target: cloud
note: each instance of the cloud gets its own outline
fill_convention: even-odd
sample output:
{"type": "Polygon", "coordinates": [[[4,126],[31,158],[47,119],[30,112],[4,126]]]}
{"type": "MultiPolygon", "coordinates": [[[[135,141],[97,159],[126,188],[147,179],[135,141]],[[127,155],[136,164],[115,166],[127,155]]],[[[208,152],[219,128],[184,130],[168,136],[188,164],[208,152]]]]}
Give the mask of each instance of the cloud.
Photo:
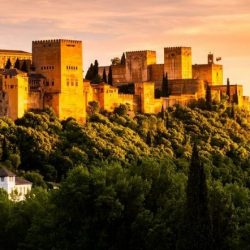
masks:
{"type": "Polygon", "coordinates": [[[75,0],[38,0],[34,1],[28,0],[16,0],[8,1],[0,0],[2,12],[0,18],[1,35],[0,44],[2,48],[14,48],[30,50],[32,40],[50,38],[68,38],[84,40],[84,53],[85,71],[92,60],[97,58],[101,64],[107,64],[113,56],[120,56],[124,50],[151,49],[157,50],[159,61],[163,61],[163,46],[175,46],[184,45],[193,47],[193,61],[198,63],[206,60],[206,54],[211,51],[225,58],[226,65],[229,70],[225,69],[225,75],[234,77],[233,81],[237,81],[237,77],[247,84],[250,80],[247,72],[242,72],[237,65],[250,65],[250,7],[249,0],[153,0],[144,0],[140,1],[128,0],[93,0],[89,1],[75,0]]]}

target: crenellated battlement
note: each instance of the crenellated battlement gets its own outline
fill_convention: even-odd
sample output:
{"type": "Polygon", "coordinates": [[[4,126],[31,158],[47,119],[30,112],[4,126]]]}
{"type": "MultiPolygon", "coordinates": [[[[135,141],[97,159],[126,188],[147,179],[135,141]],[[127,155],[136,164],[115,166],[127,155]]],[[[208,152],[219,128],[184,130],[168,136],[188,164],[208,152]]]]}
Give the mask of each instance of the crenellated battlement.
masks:
{"type": "Polygon", "coordinates": [[[78,40],[61,39],[51,39],[49,40],[38,40],[31,42],[34,44],[40,44],[55,43],[53,44],[58,43],[69,43],[76,44],[80,44],[83,42],[78,40]]]}
{"type": "Polygon", "coordinates": [[[178,46],[176,47],[165,47],[164,50],[175,51],[176,50],[187,49],[191,49],[191,47],[188,47],[178,46]]]}
{"type": "Polygon", "coordinates": [[[129,51],[125,53],[130,54],[135,54],[148,53],[148,52],[151,53],[156,53],[156,51],[150,50],[139,50],[137,51],[129,51]]]}

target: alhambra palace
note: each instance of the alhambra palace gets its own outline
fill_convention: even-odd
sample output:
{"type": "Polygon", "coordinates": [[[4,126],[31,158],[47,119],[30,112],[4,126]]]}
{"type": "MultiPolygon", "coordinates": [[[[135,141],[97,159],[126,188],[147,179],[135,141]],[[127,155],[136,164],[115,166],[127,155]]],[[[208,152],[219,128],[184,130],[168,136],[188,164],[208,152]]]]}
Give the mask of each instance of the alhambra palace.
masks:
{"type": "MultiPolygon", "coordinates": [[[[164,64],[157,64],[156,51],[134,51],[125,53],[125,62],[115,62],[111,65],[99,68],[99,74],[102,75],[104,70],[112,69],[112,85],[105,83],[93,84],[83,78],[82,41],[57,39],[59,40],[32,41],[32,53],[15,50],[0,50],[0,115],[9,117],[14,120],[23,116],[26,111],[34,109],[43,109],[50,106],[61,120],[72,117],[81,123],[86,121],[88,104],[94,101],[98,102],[102,110],[112,111],[121,104],[128,104],[132,113],[158,113],[164,108],[177,104],[187,105],[191,102],[205,97],[207,86],[210,86],[212,98],[217,101],[227,94],[227,85],[223,85],[223,66],[216,63],[213,54],[208,54],[208,60],[206,64],[192,64],[192,51],[190,47],[170,47],[164,48],[164,64]],[[155,89],[161,89],[163,76],[167,74],[168,78],[168,88],[169,94],[165,97],[155,98],[155,89]],[[31,66],[31,71],[26,73],[14,67],[17,57],[20,63],[26,62],[31,66]],[[122,93],[120,86],[133,85],[133,93],[122,93]],[[12,66],[6,70],[5,64],[10,61],[12,66]]],[[[243,86],[236,84],[230,84],[230,97],[233,103],[235,95],[239,106],[250,109],[250,102],[249,97],[243,96],[243,86]]]]}

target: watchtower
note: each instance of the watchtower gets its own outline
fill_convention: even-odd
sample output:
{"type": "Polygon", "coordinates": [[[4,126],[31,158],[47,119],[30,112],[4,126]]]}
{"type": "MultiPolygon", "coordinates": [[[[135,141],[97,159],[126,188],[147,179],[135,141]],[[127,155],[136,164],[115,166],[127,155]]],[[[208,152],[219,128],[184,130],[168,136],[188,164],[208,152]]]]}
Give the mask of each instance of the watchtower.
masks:
{"type": "Polygon", "coordinates": [[[191,47],[166,47],[168,48],[164,48],[164,74],[168,73],[168,79],[170,80],[183,79],[191,79],[192,77],[192,54],[191,47]]]}
{"type": "Polygon", "coordinates": [[[150,77],[148,66],[154,64],[156,64],[156,52],[154,51],[144,50],[146,51],[136,51],[126,52],[126,81],[129,82],[139,82],[148,81],[150,77]]]}
{"type": "Polygon", "coordinates": [[[45,86],[43,86],[45,90],[44,105],[52,107],[60,119],[64,119],[69,117],[73,117],[82,123],[86,115],[85,104],[83,92],[83,76],[82,72],[83,68],[82,55],[82,41],[55,39],[57,40],[51,40],[33,41],[32,46],[32,58],[36,73],[41,74],[46,77],[45,86]]]}

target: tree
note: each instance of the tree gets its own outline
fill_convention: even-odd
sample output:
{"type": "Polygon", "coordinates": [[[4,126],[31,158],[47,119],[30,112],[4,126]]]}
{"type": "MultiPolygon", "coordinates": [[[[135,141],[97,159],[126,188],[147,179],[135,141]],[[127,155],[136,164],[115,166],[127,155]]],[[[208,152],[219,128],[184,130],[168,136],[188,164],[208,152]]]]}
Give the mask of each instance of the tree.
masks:
{"type": "Polygon", "coordinates": [[[29,171],[24,174],[24,178],[29,181],[32,182],[32,187],[38,187],[47,188],[47,186],[44,180],[44,177],[40,174],[37,172],[33,171],[29,171]]]}
{"type": "Polygon", "coordinates": [[[127,115],[127,114],[129,110],[129,109],[128,105],[124,104],[120,104],[119,106],[114,109],[114,113],[120,115],[118,116],[123,116],[127,115]]]}
{"type": "Polygon", "coordinates": [[[110,65],[109,69],[108,78],[108,83],[109,85],[113,85],[113,81],[112,72],[112,68],[110,65]]]}
{"type": "Polygon", "coordinates": [[[98,74],[98,72],[99,64],[97,60],[95,60],[94,65],[93,71],[93,75],[95,78],[98,74]]]}
{"type": "Polygon", "coordinates": [[[231,110],[231,118],[235,120],[236,119],[235,108],[234,104],[233,103],[231,110]]]}
{"type": "Polygon", "coordinates": [[[9,57],[6,63],[5,68],[6,69],[10,69],[12,65],[11,60],[10,62],[10,58],[9,57]]]}
{"type": "Polygon", "coordinates": [[[228,77],[227,79],[227,85],[226,94],[228,98],[228,102],[230,102],[230,81],[228,77]]]}
{"type": "Polygon", "coordinates": [[[100,110],[99,103],[95,101],[92,101],[88,103],[88,114],[91,115],[95,115],[93,114],[100,112],[98,111],[100,110]]]}
{"type": "Polygon", "coordinates": [[[103,70],[103,74],[102,81],[106,83],[107,83],[107,77],[105,67],[103,70]]]}
{"type": "Polygon", "coordinates": [[[26,61],[25,59],[21,67],[21,71],[22,71],[27,73],[29,71],[28,66],[26,61]]]}
{"type": "Polygon", "coordinates": [[[236,93],[234,95],[234,103],[238,105],[239,104],[239,100],[238,93],[236,90],[236,93]]]}
{"type": "Polygon", "coordinates": [[[9,157],[9,151],[8,149],[6,137],[4,136],[3,140],[2,141],[2,154],[1,161],[6,161],[9,157]]]}
{"type": "Polygon", "coordinates": [[[211,86],[210,88],[209,84],[207,84],[206,89],[206,104],[208,109],[211,109],[212,101],[211,86]]]}
{"type": "Polygon", "coordinates": [[[152,135],[150,131],[148,131],[146,139],[146,143],[151,147],[153,144],[153,139],[152,135]]]}
{"type": "Polygon", "coordinates": [[[98,74],[99,65],[97,60],[96,59],[93,66],[92,62],[87,72],[85,77],[86,79],[91,81],[91,83],[100,83],[102,81],[102,77],[98,74]]]}
{"type": "Polygon", "coordinates": [[[162,85],[162,96],[164,97],[168,97],[169,95],[169,91],[168,78],[168,74],[166,73],[165,77],[163,74],[162,85]]]}
{"type": "Polygon", "coordinates": [[[183,248],[187,250],[208,250],[213,249],[212,242],[212,233],[210,216],[208,202],[208,193],[207,189],[206,176],[204,171],[204,167],[200,160],[196,143],[195,142],[193,149],[189,171],[188,178],[187,186],[186,209],[185,223],[186,231],[183,236],[184,243],[183,248]]]}
{"type": "Polygon", "coordinates": [[[17,57],[15,64],[14,63],[14,68],[19,69],[20,69],[20,61],[17,57]]]}
{"type": "Polygon", "coordinates": [[[125,53],[124,52],[121,58],[121,65],[125,65],[126,63],[125,53]]]}
{"type": "Polygon", "coordinates": [[[93,79],[94,73],[94,66],[91,62],[91,64],[87,72],[85,77],[86,79],[91,81],[93,79]]]}
{"type": "Polygon", "coordinates": [[[166,119],[166,115],[163,104],[162,106],[160,116],[164,121],[164,123],[166,119]]]}
{"type": "Polygon", "coordinates": [[[112,65],[120,65],[121,63],[121,59],[118,57],[116,57],[112,59],[111,60],[112,65]]]}

